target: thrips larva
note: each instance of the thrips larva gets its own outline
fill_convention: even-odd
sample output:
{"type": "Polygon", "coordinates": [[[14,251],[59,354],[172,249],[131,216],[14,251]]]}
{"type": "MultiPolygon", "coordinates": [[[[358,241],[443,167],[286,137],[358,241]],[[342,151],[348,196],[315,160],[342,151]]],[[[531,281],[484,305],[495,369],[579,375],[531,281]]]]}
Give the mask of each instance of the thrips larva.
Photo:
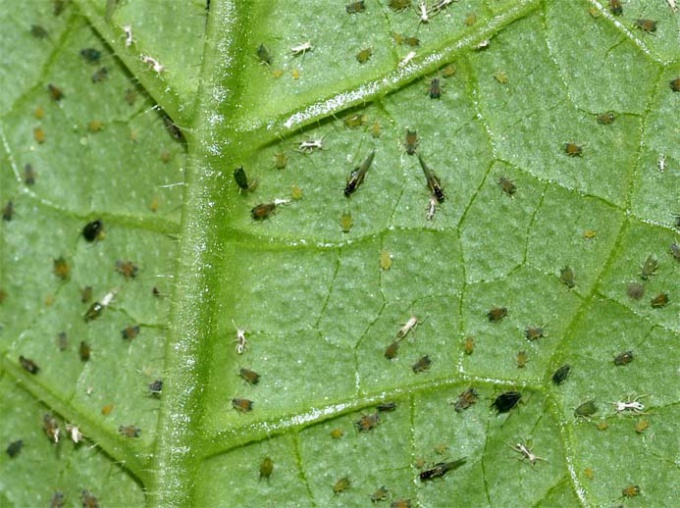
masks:
{"type": "Polygon", "coordinates": [[[103,232],[103,224],[101,220],[97,219],[85,225],[82,231],[82,234],[85,240],[89,242],[93,242],[102,238],[103,232]]]}
{"type": "Polygon", "coordinates": [[[299,187],[297,185],[293,185],[291,191],[291,198],[294,200],[298,200],[302,199],[303,195],[303,190],[299,187]]]}
{"type": "Polygon", "coordinates": [[[274,463],[270,457],[265,457],[262,461],[259,468],[259,475],[260,479],[266,479],[268,482],[274,468],[274,463]]]}
{"type": "Polygon", "coordinates": [[[349,14],[355,14],[360,13],[365,11],[365,1],[363,0],[359,0],[346,5],[346,12],[349,14]]]}
{"type": "Polygon", "coordinates": [[[623,489],[622,492],[623,497],[629,498],[638,496],[639,495],[641,490],[639,486],[635,485],[631,485],[623,489]]]}
{"type": "Polygon", "coordinates": [[[100,60],[101,52],[93,48],[85,48],[80,51],[80,54],[86,62],[91,63],[96,63],[100,60]]]}
{"type": "Polygon", "coordinates": [[[613,15],[618,15],[616,16],[623,14],[623,8],[620,0],[609,0],[609,8],[613,15]]]}
{"type": "Polygon", "coordinates": [[[25,357],[22,354],[19,358],[19,362],[23,369],[32,374],[37,374],[40,370],[39,366],[32,360],[25,357]]]}
{"type": "Polygon", "coordinates": [[[478,393],[473,387],[469,387],[459,394],[455,403],[454,408],[456,412],[461,412],[467,409],[478,402],[478,393]]]}
{"type": "Polygon", "coordinates": [[[353,225],[353,218],[351,214],[351,213],[346,211],[342,214],[340,219],[340,223],[342,230],[344,233],[348,233],[352,227],[353,225]]]}
{"type": "Polygon", "coordinates": [[[254,404],[254,402],[250,400],[241,398],[233,398],[231,402],[232,402],[232,407],[236,410],[241,413],[246,413],[252,411],[254,404]]]}
{"type": "Polygon", "coordinates": [[[515,193],[517,189],[516,185],[510,180],[504,176],[501,176],[498,181],[498,184],[502,189],[505,194],[512,197],[515,193]]]}
{"type": "Polygon", "coordinates": [[[473,336],[467,336],[463,344],[463,348],[465,355],[469,355],[473,354],[475,347],[475,340],[473,336]]]}
{"type": "Polygon", "coordinates": [[[577,418],[588,418],[593,415],[597,413],[598,409],[597,405],[594,400],[590,400],[576,407],[574,411],[574,416],[577,418]]]}
{"type": "Polygon", "coordinates": [[[632,362],[634,358],[633,352],[631,351],[626,351],[617,355],[614,359],[614,364],[617,366],[621,366],[626,365],[632,362]]]}
{"type": "Polygon", "coordinates": [[[670,80],[669,85],[670,87],[673,92],[680,92],[680,77],[670,80]]]}
{"type": "Polygon", "coordinates": [[[583,153],[583,147],[572,142],[568,143],[564,144],[564,150],[567,155],[571,157],[581,157],[583,153]]]}
{"type": "Polygon", "coordinates": [[[640,300],[644,295],[645,289],[643,285],[637,282],[633,282],[628,284],[627,289],[627,295],[631,298],[635,300],[640,300]]]}
{"type": "Polygon", "coordinates": [[[411,316],[407,321],[398,331],[396,335],[396,339],[401,339],[405,337],[410,331],[414,330],[420,322],[416,316],[411,316]]]}
{"type": "Polygon", "coordinates": [[[392,265],[392,258],[391,254],[387,251],[383,249],[380,253],[379,262],[380,268],[385,271],[391,270],[390,269],[392,265]]]}
{"type": "Polygon", "coordinates": [[[90,345],[86,342],[85,341],[81,341],[79,347],[79,354],[81,361],[85,362],[90,360],[91,353],[91,349],[90,345]]]}
{"type": "Polygon", "coordinates": [[[487,314],[488,320],[491,322],[498,322],[507,316],[508,312],[507,307],[493,307],[487,314]]]}
{"type": "Polygon", "coordinates": [[[365,415],[362,415],[359,420],[356,421],[355,424],[359,432],[367,432],[375,428],[380,422],[380,417],[378,412],[369,414],[365,415]]]}
{"type": "Polygon", "coordinates": [[[359,167],[355,168],[351,173],[344,190],[344,195],[349,198],[354,193],[364,180],[366,174],[372,163],[375,154],[375,150],[373,150],[359,167]]]}
{"type": "Polygon", "coordinates": [[[516,359],[517,367],[520,368],[524,368],[526,365],[528,361],[528,353],[525,351],[519,351],[517,354],[516,359]]]}
{"type": "Polygon", "coordinates": [[[407,154],[410,155],[415,155],[419,141],[418,135],[416,130],[407,129],[406,134],[404,146],[407,154]]]}
{"type": "Polygon", "coordinates": [[[521,398],[521,393],[514,391],[509,391],[503,393],[497,397],[491,405],[493,407],[496,409],[498,414],[508,412],[512,409],[517,405],[521,398]]]}
{"type": "Polygon", "coordinates": [[[635,22],[635,27],[645,32],[649,33],[656,32],[657,28],[657,21],[649,19],[637,19],[635,22]]]}
{"type": "Polygon", "coordinates": [[[604,125],[608,125],[612,123],[613,123],[616,118],[615,114],[611,112],[607,112],[597,116],[597,123],[604,125]]]}
{"type": "Polygon", "coordinates": [[[53,260],[53,272],[55,276],[62,280],[68,280],[70,277],[70,266],[64,257],[60,257],[53,260]]]}
{"type": "Polygon", "coordinates": [[[134,262],[130,261],[125,261],[117,260],[115,268],[116,272],[123,276],[125,279],[129,279],[136,278],[138,274],[139,268],[134,262]]]}
{"type": "Polygon", "coordinates": [[[421,481],[426,481],[441,477],[442,477],[447,473],[460,467],[466,463],[467,459],[466,458],[462,458],[455,461],[440,463],[437,464],[432,468],[422,472],[418,475],[421,481]]]}
{"type": "Polygon", "coordinates": [[[334,494],[338,494],[343,492],[348,488],[351,486],[351,482],[349,478],[347,477],[343,477],[336,481],[334,485],[333,486],[333,490],[334,494]]]}
{"type": "Polygon", "coordinates": [[[441,184],[440,180],[434,173],[426,164],[419,153],[418,158],[422,169],[426,177],[428,186],[433,195],[436,197],[438,202],[440,203],[444,202],[445,198],[441,184]]]}
{"type": "Polygon", "coordinates": [[[54,418],[52,414],[47,413],[43,415],[43,423],[42,428],[49,440],[55,444],[59,443],[60,433],[60,429],[58,421],[54,418]]]}
{"type": "Polygon", "coordinates": [[[2,215],[2,219],[5,221],[10,221],[13,219],[14,213],[14,206],[12,201],[8,201],[6,205],[3,208],[2,215]]]}
{"type": "Polygon", "coordinates": [[[653,276],[658,268],[658,263],[657,259],[653,256],[649,255],[641,268],[641,274],[640,276],[642,280],[648,280],[649,277],[653,276]]]}
{"type": "Polygon", "coordinates": [[[511,446],[511,449],[518,453],[522,454],[522,459],[527,459],[533,466],[538,460],[546,461],[546,459],[539,457],[533,453],[529,447],[525,443],[521,442],[511,446]]]}
{"type": "Polygon", "coordinates": [[[373,138],[379,138],[381,135],[381,126],[378,120],[375,120],[371,127],[370,131],[373,138]]]}
{"type": "Polygon", "coordinates": [[[429,89],[428,93],[431,99],[438,99],[441,97],[442,91],[440,82],[439,78],[433,78],[430,83],[429,89]]]}
{"type": "Polygon", "coordinates": [[[364,48],[358,52],[355,58],[361,64],[365,64],[371,57],[374,51],[370,48],[364,48]]]}
{"type": "Polygon", "coordinates": [[[525,337],[530,341],[534,341],[539,339],[545,337],[544,327],[533,327],[531,326],[526,328],[525,333],[525,337]]]}
{"type": "Polygon", "coordinates": [[[123,340],[131,341],[135,339],[139,335],[140,329],[140,325],[127,325],[121,332],[121,336],[123,340]]]}
{"type": "Polygon", "coordinates": [[[260,44],[257,48],[256,53],[258,58],[262,64],[268,65],[272,65],[272,59],[270,53],[268,49],[264,44],[260,44]]]}
{"type": "Polygon", "coordinates": [[[285,169],[286,165],[287,165],[288,157],[285,152],[276,152],[273,157],[274,167],[277,169],[285,169]]]}
{"type": "Polygon", "coordinates": [[[244,368],[240,368],[239,375],[243,380],[252,385],[255,385],[259,383],[260,375],[256,372],[250,369],[244,368]]]}
{"type": "Polygon", "coordinates": [[[117,293],[117,289],[112,289],[102,298],[101,302],[94,302],[85,314],[84,318],[86,323],[96,319],[101,315],[104,310],[111,302],[117,293]]]}
{"type": "MultiPolygon", "coordinates": [[[[243,166],[239,166],[234,172],[234,179],[241,191],[245,191],[254,190],[257,186],[257,181],[255,178],[253,181],[249,182],[243,166]]],[[[285,168],[285,162],[284,165],[285,168]]]]}
{"type": "Polygon", "coordinates": [[[575,273],[572,268],[567,266],[561,269],[560,274],[560,282],[567,286],[570,289],[574,288],[576,284],[575,279],[575,273]]]}
{"type": "Polygon", "coordinates": [[[399,342],[400,341],[396,340],[390,344],[385,350],[384,355],[388,360],[391,360],[397,357],[398,353],[399,346],[399,342]]]}
{"type": "Polygon", "coordinates": [[[464,21],[464,24],[469,27],[473,26],[477,21],[477,16],[474,12],[470,12],[466,17],[464,21]]]}
{"type": "Polygon", "coordinates": [[[246,330],[238,328],[233,320],[232,321],[237,333],[237,337],[235,341],[236,345],[236,353],[240,355],[244,353],[248,346],[248,342],[245,336],[246,330]]]}
{"type": "Polygon", "coordinates": [[[419,359],[416,363],[412,365],[412,369],[414,373],[420,373],[430,369],[432,361],[427,354],[419,359]]]}
{"type": "Polygon", "coordinates": [[[307,52],[313,50],[313,47],[310,41],[306,41],[306,42],[301,43],[294,46],[290,49],[290,51],[293,55],[294,56],[298,56],[303,55],[307,52]]]}
{"type": "Polygon", "coordinates": [[[386,487],[384,486],[380,486],[371,496],[371,501],[375,503],[376,502],[381,501],[386,499],[388,495],[388,491],[386,487]]]}
{"type": "Polygon", "coordinates": [[[64,97],[64,94],[61,89],[60,89],[56,86],[50,83],[49,85],[48,83],[48,90],[52,99],[53,100],[58,102],[59,101],[64,97]]]}
{"type": "Polygon", "coordinates": [[[15,458],[20,452],[23,447],[23,442],[21,439],[14,441],[9,444],[6,449],[6,452],[10,458],[15,458]]]}
{"type": "Polygon", "coordinates": [[[571,371],[571,367],[569,364],[565,364],[556,370],[552,377],[552,382],[557,385],[562,384],[568,377],[571,371]]]}
{"type": "Polygon", "coordinates": [[[128,425],[126,426],[120,425],[118,430],[120,435],[124,437],[131,438],[136,438],[140,437],[141,429],[133,425],[128,425]]]}
{"type": "Polygon", "coordinates": [[[344,436],[344,431],[340,428],[336,428],[330,431],[330,436],[334,439],[338,439],[344,436]]]}

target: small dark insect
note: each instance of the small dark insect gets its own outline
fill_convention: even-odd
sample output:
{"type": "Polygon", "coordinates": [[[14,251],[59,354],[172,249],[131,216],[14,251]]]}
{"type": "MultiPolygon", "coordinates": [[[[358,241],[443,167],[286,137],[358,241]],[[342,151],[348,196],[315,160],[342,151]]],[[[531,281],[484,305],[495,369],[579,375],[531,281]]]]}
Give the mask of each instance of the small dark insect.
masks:
{"type": "Polygon", "coordinates": [[[70,267],[67,261],[62,257],[53,260],[53,272],[59,279],[64,280],[68,280],[70,276],[70,267]]]}
{"type": "Polygon", "coordinates": [[[334,494],[338,494],[344,491],[351,486],[351,482],[348,477],[344,477],[338,480],[337,480],[333,487],[333,490],[334,494]]]}
{"type": "Polygon", "coordinates": [[[141,433],[141,429],[133,425],[124,426],[120,425],[118,431],[119,429],[119,434],[125,437],[130,438],[138,438],[141,433]]]}
{"type": "Polygon", "coordinates": [[[268,482],[274,468],[274,463],[270,457],[265,457],[262,461],[259,469],[260,479],[265,478],[268,482]]]}
{"type": "Polygon", "coordinates": [[[252,370],[245,368],[241,368],[239,372],[239,376],[248,383],[254,385],[259,383],[260,375],[256,372],[252,370]]]}
{"type": "Polygon", "coordinates": [[[27,185],[33,185],[35,184],[37,175],[31,164],[26,164],[24,167],[24,183],[27,185]]]}
{"type": "Polygon", "coordinates": [[[375,154],[375,150],[373,150],[361,165],[361,166],[354,169],[351,173],[344,190],[344,196],[349,197],[354,193],[364,180],[366,174],[372,163],[375,154]]]}
{"type": "Polygon", "coordinates": [[[428,370],[431,366],[432,361],[430,360],[429,356],[425,355],[419,359],[416,363],[412,365],[412,369],[414,373],[420,373],[428,370]]]}
{"type": "Polygon", "coordinates": [[[38,39],[42,39],[47,37],[48,33],[46,29],[40,25],[35,25],[35,24],[31,26],[31,30],[30,31],[32,36],[38,39]]]}
{"type": "Polygon", "coordinates": [[[388,495],[388,491],[385,486],[382,486],[376,490],[371,496],[371,501],[375,503],[376,502],[381,501],[386,499],[388,495]]]}
{"type": "Polygon", "coordinates": [[[3,207],[2,218],[5,221],[10,221],[13,219],[14,211],[14,206],[12,201],[8,201],[6,205],[3,207]]]}
{"type": "Polygon", "coordinates": [[[498,181],[498,185],[500,185],[504,193],[509,196],[513,196],[517,189],[516,185],[510,180],[503,176],[501,176],[498,181]]]}
{"type": "Polygon", "coordinates": [[[67,332],[60,332],[57,337],[57,341],[58,347],[60,351],[65,351],[68,347],[68,337],[66,333],[67,332]]]}
{"type": "Polygon", "coordinates": [[[643,297],[645,290],[644,286],[641,284],[636,282],[628,283],[627,290],[627,294],[631,299],[639,300],[643,297]]]}
{"type": "Polygon", "coordinates": [[[86,342],[85,341],[81,341],[79,347],[79,354],[81,361],[85,362],[89,360],[91,355],[91,349],[90,345],[86,342]]]}
{"type": "Polygon", "coordinates": [[[253,208],[251,211],[252,218],[259,221],[264,220],[270,217],[276,209],[276,205],[273,203],[268,203],[266,204],[260,204],[253,208]]]}
{"type": "Polygon", "coordinates": [[[680,245],[674,242],[674,243],[670,245],[670,251],[672,255],[675,259],[680,261],[680,245]]]}
{"type": "Polygon", "coordinates": [[[672,91],[675,92],[679,92],[680,90],[680,77],[678,77],[669,82],[669,85],[672,91]]]}
{"type": "Polygon", "coordinates": [[[121,332],[121,336],[123,340],[133,341],[139,334],[141,328],[137,325],[127,325],[121,332]]]}
{"type": "Polygon", "coordinates": [[[359,0],[361,1],[356,1],[347,5],[346,6],[346,10],[348,14],[353,14],[360,13],[365,11],[365,1],[363,0],[359,0]]]}
{"type": "Polygon", "coordinates": [[[560,272],[560,281],[570,289],[574,288],[576,284],[575,281],[575,274],[574,270],[570,267],[564,267],[560,272]]]}
{"type": "Polygon", "coordinates": [[[93,48],[85,48],[80,51],[80,55],[84,58],[83,59],[89,63],[96,63],[100,60],[101,52],[93,48]]]}
{"type": "Polygon", "coordinates": [[[242,413],[246,413],[252,411],[254,402],[247,399],[233,398],[231,402],[232,402],[232,407],[236,410],[242,413]]]}
{"type": "Polygon", "coordinates": [[[27,358],[22,355],[19,357],[19,361],[23,369],[32,374],[37,374],[40,370],[37,364],[32,360],[27,358]]]}
{"type": "Polygon", "coordinates": [[[466,458],[462,458],[455,461],[440,463],[436,464],[433,468],[422,472],[418,475],[421,481],[427,481],[444,476],[447,473],[460,467],[465,464],[467,460],[466,458]]]}
{"type": "Polygon", "coordinates": [[[367,432],[375,428],[380,422],[380,418],[378,412],[366,415],[362,415],[355,423],[359,432],[367,432]]]}
{"type": "Polygon", "coordinates": [[[565,152],[568,156],[573,157],[581,157],[583,152],[583,150],[582,146],[570,142],[565,144],[564,147],[565,152]]]}
{"type": "Polygon", "coordinates": [[[87,323],[98,318],[102,313],[105,307],[105,306],[98,302],[94,302],[85,314],[84,318],[87,323]]]}
{"type": "Polygon", "coordinates": [[[48,90],[50,94],[50,97],[55,101],[60,101],[63,97],[64,99],[64,95],[61,89],[50,83],[49,85],[48,83],[48,90]]]}
{"type": "Polygon", "coordinates": [[[455,403],[454,408],[456,412],[461,412],[467,409],[478,402],[478,393],[474,388],[470,387],[460,393],[455,403]]]}
{"type": "Polygon", "coordinates": [[[412,6],[412,0],[389,0],[389,7],[395,11],[401,11],[408,8],[412,6]]]}
{"type": "Polygon", "coordinates": [[[635,27],[640,29],[648,33],[656,32],[657,28],[657,21],[649,19],[637,19],[635,22],[635,27]]]}
{"type": "Polygon", "coordinates": [[[411,503],[410,499],[400,499],[393,501],[390,506],[390,508],[411,508],[411,503]]]}
{"type": "Polygon", "coordinates": [[[620,0],[610,0],[609,2],[609,6],[611,11],[613,15],[618,15],[616,16],[623,14],[623,8],[620,0]]]}
{"type": "Polygon", "coordinates": [[[507,307],[494,307],[486,314],[490,322],[498,322],[507,316],[508,312],[507,307]]]}
{"type": "Polygon", "coordinates": [[[93,242],[102,238],[103,228],[103,224],[101,220],[97,219],[85,225],[82,231],[83,236],[87,242],[93,242]]]}
{"type": "Polygon", "coordinates": [[[384,356],[389,360],[395,359],[398,354],[399,345],[399,341],[396,340],[390,344],[385,350],[384,356]]]}
{"type": "Polygon", "coordinates": [[[466,355],[470,355],[473,354],[475,347],[475,342],[474,337],[470,336],[467,336],[465,340],[463,346],[464,351],[466,355]]]}
{"type": "Polygon", "coordinates": [[[545,337],[544,328],[542,327],[527,327],[525,331],[525,337],[530,341],[534,341],[539,339],[545,337]]]}
{"type": "Polygon", "coordinates": [[[515,407],[522,397],[520,393],[515,391],[509,391],[503,393],[497,397],[491,405],[491,407],[495,407],[498,414],[508,412],[515,407]]]}
{"type": "Polygon", "coordinates": [[[616,118],[615,114],[611,112],[606,112],[608,113],[604,113],[597,116],[597,123],[604,125],[608,125],[612,123],[613,123],[616,118]]]}
{"type": "Polygon", "coordinates": [[[156,298],[160,298],[162,295],[162,294],[160,290],[157,286],[154,286],[152,289],[152,296],[156,298]]]}
{"type": "Polygon", "coordinates": [[[60,433],[60,429],[58,421],[50,414],[48,413],[43,415],[43,424],[42,426],[43,430],[50,441],[56,444],[59,442],[60,433]]]}
{"type": "Polygon", "coordinates": [[[396,410],[397,406],[398,405],[394,402],[386,402],[378,405],[376,408],[379,412],[390,412],[396,410]]]}
{"type": "Polygon", "coordinates": [[[516,357],[516,361],[518,368],[524,368],[526,365],[528,361],[528,353],[525,351],[519,351],[516,357]]]}
{"type": "Polygon", "coordinates": [[[234,177],[235,181],[241,190],[249,190],[251,186],[248,182],[247,176],[243,167],[241,166],[234,171],[234,177]]]}
{"type": "Polygon", "coordinates": [[[50,501],[50,508],[63,508],[65,505],[65,497],[63,493],[59,491],[55,491],[50,501]]]}
{"type": "Polygon", "coordinates": [[[162,119],[166,129],[173,139],[179,142],[184,142],[186,141],[182,132],[179,126],[175,123],[173,121],[167,114],[163,114],[162,119]]]}
{"type": "Polygon", "coordinates": [[[91,81],[94,83],[98,83],[104,81],[108,76],[108,71],[107,67],[101,67],[91,75],[91,81]]]}
{"type": "Polygon", "coordinates": [[[640,274],[642,280],[648,280],[649,277],[653,276],[658,268],[658,260],[651,255],[649,255],[643,265],[641,269],[641,276],[640,274]]]}
{"type": "Polygon", "coordinates": [[[20,452],[23,447],[23,441],[21,440],[17,440],[12,442],[6,447],[6,452],[10,458],[15,458],[20,452]]]}
{"type": "Polygon", "coordinates": [[[430,87],[428,92],[431,99],[439,99],[441,96],[442,91],[439,78],[433,78],[430,83],[430,87]]]}
{"type": "Polygon", "coordinates": [[[660,293],[655,297],[651,300],[651,304],[652,308],[662,308],[669,304],[669,299],[668,294],[664,293],[660,293]]]}
{"type": "Polygon", "coordinates": [[[416,130],[411,130],[407,129],[406,133],[406,137],[404,145],[408,155],[414,155],[416,152],[419,140],[416,130]]]}
{"type": "Polygon", "coordinates": [[[434,173],[425,163],[419,153],[418,158],[422,169],[427,179],[428,187],[439,203],[444,202],[445,198],[441,184],[440,180],[434,173]]]}
{"type": "Polygon", "coordinates": [[[123,261],[117,260],[115,270],[120,274],[126,279],[132,279],[137,277],[139,269],[139,267],[131,261],[123,261]]]}
{"type": "Polygon", "coordinates": [[[99,503],[97,498],[91,493],[87,490],[83,490],[81,493],[81,501],[83,508],[99,508],[99,503]]]}
{"type": "Polygon", "coordinates": [[[594,400],[591,400],[584,403],[577,407],[574,411],[574,416],[578,418],[588,418],[598,412],[598,408],[594,400]]]}
{"type": "Polygon", "coordinates": [[[356,56],[356,60],[361,64],[365,64],[371,57],[373,53],[373,52],[371,48],[365,48],[360,51],[356,56]]]}
{"type": "Polygon", "coordinates": [[[622,496],[628,498],[635,497],[640,494],[640,487],[636,485],[632,485],[627,487],[622,490],[622,496]]]}
{"type": "Polygon", "coordinates": [[[557,385],[561,384],[567,379],[569,375],[571,370],[571,366],[569,364],[565,364],[556,370],[552,377],[552,382],[557,385]]]}
{"type": "Polygon", "coordinates": [[[614,358],[614,364],[617,366],[621,366],[626,365],[632,362],[634,357],[633,352],[631,351],[627,351],[619,354],[614,358]]]}
{"type": "Polygon", "coordinates": [[[163,381],[159,379],[160,380],[156,380],[149,384],[148,388],[151,395],[157,397],[159,397],[162,393],[163,385],[163,381]]]}
{"type": "Polygon", "coordinates": [[[257,49],[256,53],[258,58],[260,62],[266,65],[272,65],[272,59],[270,53],[268,49],[264,44],[260,44],[257,49]]]}

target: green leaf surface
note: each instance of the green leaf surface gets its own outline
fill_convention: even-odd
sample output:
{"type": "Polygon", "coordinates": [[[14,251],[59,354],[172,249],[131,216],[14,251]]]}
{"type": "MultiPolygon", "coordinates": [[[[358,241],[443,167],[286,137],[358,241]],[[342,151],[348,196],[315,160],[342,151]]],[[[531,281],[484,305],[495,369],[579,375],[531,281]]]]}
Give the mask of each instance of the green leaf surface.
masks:
{"type": "Polygon", "coordinates": [[[225,1],[202,1],[26,0],[20,7],[6,0],[1,4],[0,203],[6,216],[0,223],[0,436],[3,449],[20,438],[24,445],[18,455],[0,457],[0,505],[45,506],[60,492],[68,506],[79,505],[85,489],[104,506],[367,506],[378,487],[387,488],[386,503],[409,498],[413,506],[584,506],[620,504],[626,487],[640,486],[629,506],[672,506],[680,495],[676,345],[680,337],[680,264],[669,247],[680,240],[676,215],[680,212],[680,95],[668,84],[680,75],[679,26],[670,2],[627,2],[617,17],[603,1],[459,0],[420,22],[416,6],[397,13],[387,0],[365,0],[365,11],[349,15],[343,2],[225,1]],[[417,158],[404,150],[406,129],[418,130],[418,153],[441,181],[446,198],[428,221],[429,191],[417,158]],[[373,150],[376,155],[364,181],[349,199],[342,194],[348,178],[373,150]],[[440,478],[421,482],[419,475],[437,464],[462,458],[467,462],[440,478]],[[390,361],[384,352],[411,315],[419,320],[390,361]],[[491,403],[507,390],[522,393],[520,404],[498,415],[491,403]],[[397,404],[366,432],[358,424],[388,400],[397,404]],[[480,400],[466,410],[455,411],[456,398],[472,386],[480,400]],[[285,199],[266,220],[253,221],[251,208],[285,199]],[[81,230],[96,218],[103,222],[103,235],[88,243],[81,230]],[[43,430],[44,415],[54,415],[61,429],[58,443],[43,430]],[[240,192],[232,173],[241,165],[255,187],[240,192]],[[599,410],[589,418],[576,418],[573,409],[592,399],[599,410]],[[568,363],[572,372],[560,386],[551,381],[554,371],[568,363]],[[659,267],[643,281],[640,268],[651,255],[659,267]],[[322,138],[324,149],[303,153],[298,144],[322,138]],[[250,385],[238,375],[242,367],[259,373],[259,383],[250,385]],[[617,414],[615,403],[635,401],[645,408],[617,414]],[[540,458],[533,464],[513,448],[520,442],[540,458]],[[93,302],[105,303],[96,320],[83,319],[93,302]],[[398,43],[394,34],[419,37],[418,48],[398,43]],[[440,78],[442,93],[436,100],[428,94],[431,79],[440,78]],[[72,443],[65,424],[76,425],[86,438],[72,443]],[[525,329],[544,326],[545,336],[529,342],[525,329]],[[656,32],[637,29],[638,19],[657,20],[656,32]],[[232,399],[252,400],[252,411],[234,410],[232,399]],[[633,281],[645,287],[640,300],[626,292],[633,281]],[[86,47],[102,52],[94,64],[80,54],[86,47]],[[268,48],[271,66],[257,60],[258,45],[268,48]],[[616,366],[614,357],[632,350],[633,362],[616,366]],[[21,355],[40,367],[36,375],[21,367],[21,355]],[[428,355],[431,368],[417,373],[412,366],[428,355]],[[576,276],[571,289],[560,274],[568,266],[576,276]],[[502,191],[501,176],[517,186],[512,196],[502,191]],[[508,316],[492,322],[489,311],[506,307],[508,316]],[[583,147],[580,157],[565,153],[567,142],[583,147]],[[259,472],[265,456],[273,461],[271,476],[259,472]],[[147,387],[162,378],[162,395],[154,396],[147,387]],[[307,41],[312,49],[296,56],[290,49],[307,41]],[[237,330],[245,331],[246,349],[238,351],[237,330]],[[355,57],[368,47],[373,54],[363,65],[355,57]],[[92,347],[89,359],[80,358],[81,341],[92,347]],[[140,429],[137,438],[120,433],[126,425],[140,429]],[[169,118],[180,128],[184,139],[174,139],[169,118]],[[662,293],[669,297],[665,307],[651,304],[662,293]],[[126,338],[123,330],[137,325],[140,333],[126,338]],[[613,113],[613,123],[598,122],[603,113],[613,113]],[[50,84],[64,95],[55,101],[50,84]],[[519,368],[520,351],[529,359],[519,368]]]}

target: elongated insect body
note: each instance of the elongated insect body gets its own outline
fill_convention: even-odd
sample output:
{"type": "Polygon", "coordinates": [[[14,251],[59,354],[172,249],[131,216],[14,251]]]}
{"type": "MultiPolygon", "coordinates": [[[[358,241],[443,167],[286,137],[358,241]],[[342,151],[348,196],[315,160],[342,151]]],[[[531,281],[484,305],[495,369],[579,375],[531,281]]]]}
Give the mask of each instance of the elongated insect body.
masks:
{"type": "Polygon", "coordinates": [[[345,187],[344,194],[346,197],[350,197],[354,193],[364,180],[366,174],[372,163],[375,153],[374,149],[368,156],[361,166],[356,168],[352,171],[345,187]]]}
{"type": "Polygon", "coordinates": [[[418,158],[422,169],[426,177],[429,189],[436,198],[439,203],[442,203],[445,199],[442,186],[440,180],[434,173],[426,164],[423,160],[419,153],[418,158]]]}

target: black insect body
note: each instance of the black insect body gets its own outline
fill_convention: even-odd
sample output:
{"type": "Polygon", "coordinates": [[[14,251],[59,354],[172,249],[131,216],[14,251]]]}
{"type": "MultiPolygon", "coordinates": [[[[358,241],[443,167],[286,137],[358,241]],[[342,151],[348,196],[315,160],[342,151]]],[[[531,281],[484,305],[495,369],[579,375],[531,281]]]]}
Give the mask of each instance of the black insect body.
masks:
{"type": "Polygon", "coordinates": [[[556,370],[552,377],[552,382],[557,385],[562,384],[568,377],[571,371],[571,367],[569,364],[565,364],[556,370]]]}
{"type": "Polygon", "coordinates": [[[439,179],[434,173],[426,164],[423,160],[419,153],[418,158],[422,169],[426,177],[428,186],[433,195],[437,200],[440,203],[444,202],[445,198],[443,190],[441,183],[439,179]]]}
{"type": "Polygon", "coordinates": [[[614,364],[617,366],[621,366],[626,365],[632,362],[634,358],[633,352],[631,351],[626,351],[617,355],[614,359],[614,364]]]}
{"type": "Polygon", "coordinates": [[[81,56],[89,63],[96,63],[100,60],[101,52],[93,48],[85,48],[80,51],[81,56]]]}
{"type": "Polygon", "coordinates": [[[15,458],[20,452],[23,447],[23,443],[24,444],[22,440],[17,440],[12,442],[7,446],[6,451],[6,452],[10,458],[15,458]]]}
{"type": "Polygon", "coordinates": [[[433,78],[431,81],[429,91],[429,95],[431,99],[438,99],[440,98],[442,93],[441,86],[439,78],[433,78]]]}
{"type": "Polygon", "coordinates": [[[510,180],[504,176],[501,176],[498,181],[498,185],[500,185],[504,193],[512,197],[515,193],[517,189],[516,185],[510,180]]]}
{"type": "Polygon", "coordinates": [[[173,121],[167,114],[163,114],[162,119],[166,129],[173,139],[180,142],[186,142],[185,138],[179,126],[175,123],[173,121]]]}
{"type": "Polygon", "coordinates": [[[12,201],[8,201],[6,205],[3,207],[2,216],[2,220],[7,221],[11,221],[14,215],[14,206],[12,201]]]}
{"type": "Polygon", "coordinates": [[[514,391],[509,391],[503,393],[497,397],[491,405],[493,407],[496,409],[498,414],[508,412],[512,409],[517,405],[521,398],[521,393],[514,391]]]}
{"type": "Polygon", "coordinates": [[[374,149],[368,156],[362,164],[362,165],[354,169],[351,173],[344,190],[344,196],[349,197],[354,193],[364,180],[366,174],[372,163],[375,153],[374,149]]]}
{"type": "Polygon", "coordinates": [[[612,14],[617,16],[623,14],[623,8],[620,0],[610,0],[609,3],[610,10],[612,14]]]}
{"type": "Polygon", "coordinates": [[[23,369],[32,374],[37,374],[40,370],[39,366],[32,360],[27,358],[22,355],[19,357],[19,361],[23,369]]]}
{"type": "Polygon", "coordinates": [[[379,412],[390,412],[396,410],[397,406],[398,405],[394,402],[386,402],[378,405],[376,408],[379,412]]]}
{"type": "Polygon", "coordinates": [[[80,360],[84,362],[89,361],[91,354],[91,349],[90,345],[86,342],[84,341],[80,341],[79,352],[80,360]]]}
{"type": "Polygon", "coordinates": [[[420,373],[430,369],[432,361],[427,355],[420,358],[412,367],[413,373],[420,373]]]}
{"type": "Polygon", "coordinates": [[[103,232],[103,224],[101,220],[97,219],[85,225],[82,231],[82,234],[86,241],[91,242],[100,239],[103,232]]]}
{"type": "Polygon", "coordinates": [[[430,469],[422,472],[418,475],[421,481],[427,481],[444,476],[447,473],[460,467],[465,464],[467,460],[466,458],[462,458],[455,461],[439,463],[430,469]]]}
{"type": "Polygon", "coordinates": [[[498,322],[507,316],[508,312],[507,307],[494,307],[486,314],[490,322],[498,322]]]}
{"type": "Polygon", "coordinates": [[[148,389],[149,389],[149,393],[153,396],[158,397],[162,394],[163,385],[163,381],[159,379],[160,380],[156,380],[149,384],[148,389]]]}
{"type": "Polygon", "coordinates": [[[260,62],[266,65],[272,65],[272,59],[268,49],[264,44],[260,44],[257,49],[256,53],[258,58],[260,62]]]}
{"type": "Polygon", "coordinates": [[[680,77],[670,80],[669,85],[670,87],[673,92],[680,92],[680,77]]]}
{"type": "Polygon", "coordinates": [[[575,417],[580,418],[588,418],[598,412],[598,408],[594,400],[590,400],[575,408],[574,413],[575,417]]]}

